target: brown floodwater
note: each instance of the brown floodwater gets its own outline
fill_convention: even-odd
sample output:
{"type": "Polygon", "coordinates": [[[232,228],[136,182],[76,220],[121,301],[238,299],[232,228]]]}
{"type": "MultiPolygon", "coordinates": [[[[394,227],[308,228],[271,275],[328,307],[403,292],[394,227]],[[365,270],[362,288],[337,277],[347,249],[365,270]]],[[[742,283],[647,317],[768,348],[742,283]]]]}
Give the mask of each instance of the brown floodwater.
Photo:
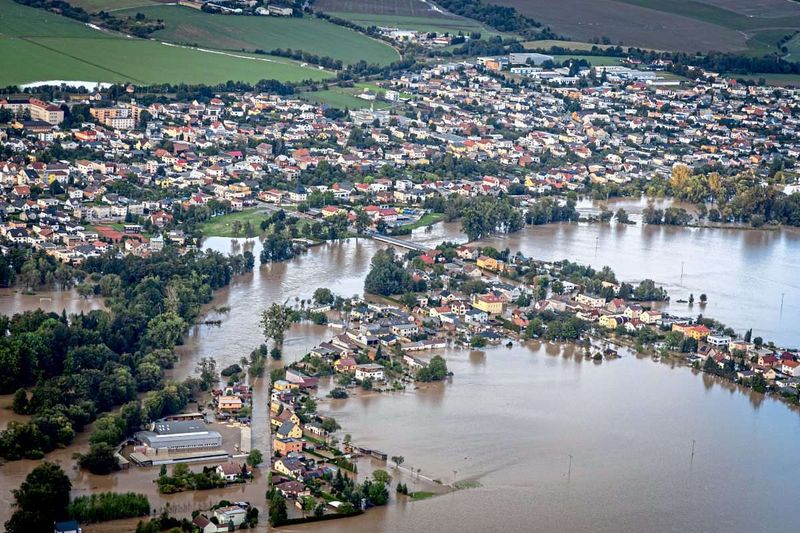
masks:
{"type": "Polygon", "coordinates": [[[98,297],[82,298],[74,289],[65,291],[53,290],[43,290],[37,291],[33,294],[26,294],[19,288],[0,288],[0,312],[7,314],[12,314],[39,309],[49,312],[61,313],[64,309],[69,314],[86,312],[104,307],[103,299],[98,297]]]}
{"type": "Polygon", "coordinates": [[[800,437],[800,417],[781,403],[715,381],[686,367],[657,363],[625,354],[621,359],[597,363],[580,358],[572,348],[546,344],[474,351],[447,351],[445,355],[454,376],[449,383],[427,389],[321,403],[321,410],[336,417],[355,442],[405,456],[405,464],[446,483],[453,480],[477,482],[479,486],[429,500],[381,509],[343,523],[288,528],[294,531],[453,531],[751,531],[798,530],[800,519],[782,513],[781,494],[794,494],[800,487],[800,462],[786,459],[786,444],[800,437]]]}
{"type": "MultiPolygon", "coordinates": [[[[585,360],[567,347],[548,345],[445,352],[455,376],[450,382],[403,393],[366,396],[319,404],[321,411],[333,414],[357,443],[405,456],[407,465],[447,484],[455,479],[480,485],[424,501],[393,504],[347,521],[291,528],[300,531],[413,531],[527,531],[538,530],[591,531],[728,531],[796,529],[800,522],[783,508],[784,496],[800,489],[800,461],[793,461],[787,444],[800,439],[800,417],[785,405],[691,371],[630,356],[600,364],[585,360]],[[691,458],[692,439],[696,441],[695,457],[691,458]]],[[[650,277],[665,285],[675,297],[706,292],[710,298],[705,313],[737,327],[754,327],[755,335],[800,345],[800,302],[794,274],[800,266],[800,235],[787,231],[748,231],[577,224],[555,224],[488,241],[499,248],[521,249],[526,255],[549,260],[567,258],[596,266],[610,265],[624,281],[650,277]],[[782,316],[779,309],[780,292],[786,293],[782,316]]],[[[222,324],[194,326],[179,350],[181,358],[171,375],[178,379],[192,374],[201,357],[215,357],[219,369],[238,361],[263,341],[257,322],[260,311],[274,301],[309,299],[318,286],[343,295],[360,294],[377,242],[361,239],[321,245],[288,262],[266,265],[217,292],[207,311],[222,324]],[[226,314],[213,309],[230,305],[226,314]]],[[[87,432],[67,449],[51,453],[47,459],[61,461],[72,478],[76,494],[105,490],[142,490],[156,501],[153,469],[135,469],[110,477],[93,476],[73,469],[71,455],[86,448],[87,432]]],[[[338,330],[309,324],[297,324],[287,334],[283,362],[294,361],[338,330]]],[[[268,383],[256,379],[252,446],[266,449],[268,383]]],[[[409,239],[428,244],[466,240],[456,222],[418,230],[409,239]]],[[[238,496],[225,492],[180,494],[166,499],[186,516],[190,507],[238,496]]],[[[0,487],[16,488],[36,462],[20,461],[0,466],[0,487]]],[[[249,245],[257,257],[261,246],[212,237],[204,245],[223,252],[239,251],[249,245]]],[[[21,295],[0,296],[3,312],[12,313],[27,308],[21,295]]],[[[247,500],[263,502],[263,481],[243,488],[247,500]]],[[[135,520],[96,527],[91,531],[126,531],[135,520]]],[[[0,519],[7,519],[11,494],[0,490],[0,519]]],[[[59,305],[96,305],[102,302],[69,298],[59,305]]],[[[13,413],[0,409],[0,427],[6,426],[13,413]]],[[[688,307],[672,303],[669,309],[689,311],[688,307]]],[[[636,201],[625,207],[636,217],[636,201]]]]}
{"type": "MultiPolygon", "coordinates": [[[[665,310],[681,316],[694,316],[701,314],[717,319],[741,333],[751,327],[754,335],[783,346],[800,347],[800,282],[797,277],[800,267],[800,231],[792,229],[767,230],[695,228],[590,223],[561,223],[529,227],[523,231],[506,236],[491,238],[480,242],[502,249],[507,247],[513,252],[520,250],[524,255],[550,261],[566,259],[599,268],[606,265],[614,270],[619,280],[636,282],[649,277],[666,288],[673,300],[665,310]],[[677,303],[678,299],[688,300],[690,293],[696,298],[693,306],[677,303]],[[698,302],[701,293],[708,294],[708,303],[702,307],[698,302]]],[[[632,214],[632,219],[639,221],[647,201],[626,199],[608,203],[611,210],[623,207],[632,214]]],[[[593,209],[588,203],[581,203],[579,209],[585,212],[593,209]]],[[[458,225],[451,225],[453,231],[458,232],[458,225]]],[[[659,208],[670,204],[662,201],[659,208]]]]}

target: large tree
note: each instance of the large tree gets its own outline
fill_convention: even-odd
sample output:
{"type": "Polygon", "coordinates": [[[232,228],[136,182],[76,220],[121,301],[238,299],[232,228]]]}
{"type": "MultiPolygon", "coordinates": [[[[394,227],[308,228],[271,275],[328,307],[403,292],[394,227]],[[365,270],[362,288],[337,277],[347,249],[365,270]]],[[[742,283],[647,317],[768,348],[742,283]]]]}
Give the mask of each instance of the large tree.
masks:
{"type": "Polygon", "coordinates": [[[401,262],[395,259],[395,255],[392,249],[380,250],[373,256],[371,263],[371,268],[365,280],[365,291],[371,293],[386,296],[397,294],[403,294],[407,292],[411,289],[411,279],[408,271],[404,269],[401,262]]]}
{"type": "Polygon", "coordinates": [[[51,531],[53,527],[53,522],[66,517],[71,487],[71,482],[59,465],[49,462],[45,462],[32,470],[18,489],[12,490],[16,509],[11,518],[5,523],[6,531],[10,533],[40,531],[51,531]]]}
{"type": "Polygon", "coordinates": [[[278,349],[282,348],[285,336],[285,332],[290,328],[292,322],[291,317],[291,310],[286,306],[274,302],[271,306],[262,312],[260,324],[264,335],[267,341],[272,340],[278,349]]]}

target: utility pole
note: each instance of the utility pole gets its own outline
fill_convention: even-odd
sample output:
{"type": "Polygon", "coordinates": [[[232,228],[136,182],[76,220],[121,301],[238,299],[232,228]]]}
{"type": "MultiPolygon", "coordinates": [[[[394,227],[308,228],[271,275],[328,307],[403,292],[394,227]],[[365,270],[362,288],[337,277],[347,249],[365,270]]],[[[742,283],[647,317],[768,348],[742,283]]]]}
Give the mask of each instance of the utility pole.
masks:
{"type": "Polygon", "coordinates": [[[692,441],[691,462],[693,463],[693,459],[695,454],[695,444],[696,442],[694,438],[692,441]]]}
{"type": "Polygon", "coordinates": [[[571,468],[573,456],[571,453],[569,456],[568,478],[568,481],[571,477],[571,468]]]}
{"type": "Polygon", "coordinates": [[[780,313],[782,316],[782,313],[784,302],[785,293],[783,293],[782,292],[781,297],[780,313]]]}

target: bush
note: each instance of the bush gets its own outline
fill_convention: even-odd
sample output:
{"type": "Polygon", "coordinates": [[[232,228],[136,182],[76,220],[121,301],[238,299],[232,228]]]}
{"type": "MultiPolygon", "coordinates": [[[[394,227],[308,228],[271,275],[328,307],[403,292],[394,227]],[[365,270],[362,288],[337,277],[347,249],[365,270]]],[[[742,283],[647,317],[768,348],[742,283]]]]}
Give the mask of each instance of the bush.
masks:
{"type": "Polygon", "coordinates": [[[340,387],[336,387],[329,392],[329,397],[333,398],[334,399],[345,399],[349,396],[345,389],[344,389],[340,387]]]}
{"type": "Polygon", "coordinates": [[[72,501],[68,508],[69,515],[74,519],[80,522],[97,522],[149,515],[150,511],[150,504],[146,495],[130,492],[122,494],[107,492],[88,496],[79,496],[72,501]]]}
{"type": "Polygon", "coordinates": [[[119,466],[114,447],[106,443],[101,443],[92,444],[88,453],[79,456],[78,461],[80,467],[88,470],[94,474],[99,475],[107,475],[120,468],[119,466]]]}

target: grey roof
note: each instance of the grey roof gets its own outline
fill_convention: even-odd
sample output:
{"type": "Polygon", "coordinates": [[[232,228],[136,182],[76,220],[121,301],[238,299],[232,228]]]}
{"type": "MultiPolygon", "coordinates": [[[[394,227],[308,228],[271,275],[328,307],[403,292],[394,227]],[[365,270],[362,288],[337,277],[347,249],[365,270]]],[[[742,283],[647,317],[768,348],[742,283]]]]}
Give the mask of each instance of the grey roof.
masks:
{"type": "Polygon", "coordinates": [[[277,433],[284,435],[288,435],[289,433],[293,428],[296,424],[290,420],[286,420],[280,427],[277,431],[277,433]]]}
{"type": "Polygon", "coordinates": [[[154,425],[154,432],[160,435],[167,435],[187,433],[207,431],[205,423],[201,420],[190,420],[186,421],[157,421],[154,425]]]}

